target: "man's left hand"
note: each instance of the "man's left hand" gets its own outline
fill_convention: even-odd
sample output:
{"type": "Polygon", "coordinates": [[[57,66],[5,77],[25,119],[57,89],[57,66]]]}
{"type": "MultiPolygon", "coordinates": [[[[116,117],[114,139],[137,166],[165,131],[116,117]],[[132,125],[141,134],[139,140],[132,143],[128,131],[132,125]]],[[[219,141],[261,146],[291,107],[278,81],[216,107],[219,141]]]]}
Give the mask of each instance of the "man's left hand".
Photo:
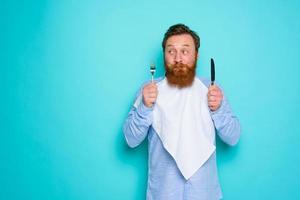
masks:
{"type": "Polygon", "coordinates": [[[208,107],[209,107],[211,111],[215,111],[220,107],[223,97],[222,91],[221,90],[218,86],[214,85],[211,85],[210,87],[209,85],[207,97],[208,99],[208,107]]]}

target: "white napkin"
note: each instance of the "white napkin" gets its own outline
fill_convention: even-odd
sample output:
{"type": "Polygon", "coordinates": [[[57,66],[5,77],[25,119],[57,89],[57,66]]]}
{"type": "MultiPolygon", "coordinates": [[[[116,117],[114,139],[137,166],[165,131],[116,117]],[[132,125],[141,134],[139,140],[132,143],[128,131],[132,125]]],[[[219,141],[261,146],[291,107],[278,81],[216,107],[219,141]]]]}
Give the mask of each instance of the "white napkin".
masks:
{"type": "MultiPolygon", "coordinates": [[[[175,87],[171,87],[167,82],[166,78],[157,83],[158,87],[158,96],[153,111],[153,121],[152,126],[159,136],[165,149],[169,152],[174,159],[179,169],[186,180],[190,178],[208,159],[212,155],[215,150],[215,130],[209,111],[207,104],[207,96],[208,88],[196,77],[191,87],[179,89],[175,87]]],[[[141,94],[137,99],[134,105],[136,107],[140,104],[142,100],[141,94]]]]}

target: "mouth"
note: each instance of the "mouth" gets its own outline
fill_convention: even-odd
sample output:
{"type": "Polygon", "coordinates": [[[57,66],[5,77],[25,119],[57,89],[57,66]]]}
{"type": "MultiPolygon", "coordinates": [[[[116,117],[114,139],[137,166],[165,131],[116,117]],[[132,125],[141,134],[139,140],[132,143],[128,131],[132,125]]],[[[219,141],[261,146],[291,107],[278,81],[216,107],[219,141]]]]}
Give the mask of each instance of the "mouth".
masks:
{"type": "Polygon", "coordinates": [[[175,74],[176,73],[185,73],[187,71],[187,67],[183,65],[179,65],[181,66],[175,66],[173,70],[175,74]]]}

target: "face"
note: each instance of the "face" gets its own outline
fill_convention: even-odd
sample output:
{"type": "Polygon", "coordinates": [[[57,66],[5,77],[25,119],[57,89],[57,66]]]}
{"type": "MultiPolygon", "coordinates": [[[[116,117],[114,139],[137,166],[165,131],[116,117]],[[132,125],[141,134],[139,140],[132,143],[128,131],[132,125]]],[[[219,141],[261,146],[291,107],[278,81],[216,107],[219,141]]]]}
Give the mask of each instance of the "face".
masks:
{"type": "Polygon", "coordinates": [[[194,40],[191,35],[187,34],[183,34],[181,35],[174,35],[167,39],[166,44],[164,55],[166,72],[166,76],[169,84],[181,88],[186,87],[191,85],[194,79],[195,75],[196,63],[198,54],[195,48],[194,40]]]}

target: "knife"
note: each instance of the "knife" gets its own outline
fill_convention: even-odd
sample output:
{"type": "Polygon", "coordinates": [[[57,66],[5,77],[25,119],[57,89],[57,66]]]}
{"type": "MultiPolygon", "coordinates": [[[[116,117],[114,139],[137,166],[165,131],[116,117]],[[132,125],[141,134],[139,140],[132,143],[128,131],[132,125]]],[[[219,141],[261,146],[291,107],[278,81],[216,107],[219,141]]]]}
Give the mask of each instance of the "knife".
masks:
{"type": "Polygon", "coordinates": [[[214,85],[215,79],[215,66],[213,58],[211,58],[211,85],[214,85]]]}

